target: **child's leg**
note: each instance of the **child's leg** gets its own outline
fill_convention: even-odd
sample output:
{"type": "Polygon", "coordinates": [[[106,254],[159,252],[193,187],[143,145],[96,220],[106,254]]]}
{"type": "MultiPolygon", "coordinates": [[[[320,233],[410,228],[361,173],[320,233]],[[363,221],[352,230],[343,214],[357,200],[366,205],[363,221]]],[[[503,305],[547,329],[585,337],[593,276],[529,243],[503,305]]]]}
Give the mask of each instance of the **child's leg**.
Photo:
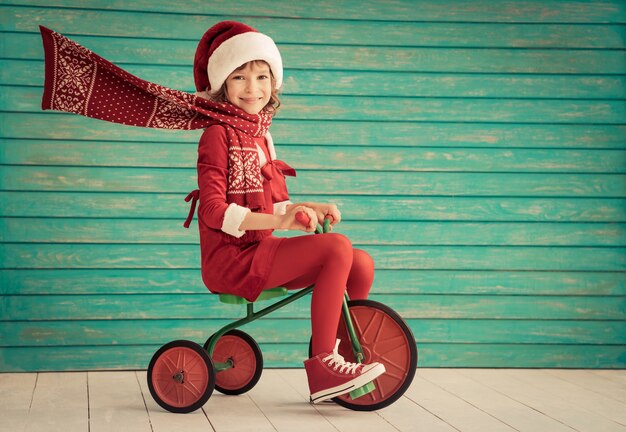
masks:
{"type": "Polygon", "coordinates": [[[348,239],[342,235],[329,233],[322,235],[297,237],[283,240],[277,251],[266,287],[285,286],[289,288],[298,288],[314,283],[311,305],[312,345],[313,357],[304,362],[312,402],[318,402],[343,394],[370,382],[385,372],[385,366],[380,363],[359,364],[346,362],[338,353],[338,341],[335,345],[337,330],[346,284],[350,282],[352,294],[357,298],[366,298],[373,279],[373,262],[365,252],[353,249],[348,239]]]}
{"type": "Polygon", "coordinates": [[[368,253],[360,249],[353,249],[353,262],[347,282],[347,291],[351,300],[367,299],[371,287],[374,279],[374,261],[368,253]]]}
{"type": "MultiPolygon", "coordinates": [[[[374,279],[374,261],[368,253],[360,249],[353,248],[353,261],[347,282],[347,292],[351,300],[363,299],[367,299],[374,279]]],[[[288,282],[281,285],[289,289],[299,289],[307,287],[315,283],[317,277],[321,267],[318,267],[288,282]]],[[[273,288],[273,286],[268,287],[273,288]]]]}
{"type": "Polygon", "coordinates": [[[335,344],[336,334],[346,285],[353,261],[353,249],[351,243],[344,235],[329,233],[322,235],[301,236],[283,240],[276,253],[274,264],[268,279],[267,288],[278,286],[292,286],[294,281],[302,282],[303,276],[316,275],[314,281],[315,287],[313,291],[311,302],[312,349],[314,356],[320,353],[331,352],[335,344]]]}

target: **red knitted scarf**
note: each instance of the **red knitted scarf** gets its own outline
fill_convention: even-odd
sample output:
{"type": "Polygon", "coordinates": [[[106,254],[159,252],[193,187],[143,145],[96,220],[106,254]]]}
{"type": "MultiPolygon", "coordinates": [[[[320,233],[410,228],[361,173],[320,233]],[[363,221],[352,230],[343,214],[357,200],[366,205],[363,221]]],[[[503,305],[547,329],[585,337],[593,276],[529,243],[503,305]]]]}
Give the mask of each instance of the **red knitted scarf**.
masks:
{"type": "Polygon", "coordinates": [[[263,205],[263,185],[257,148],[253,138],[265,136],[272,121],[272,116],[265,111],[253,116],[230,104],[215,102],[143,80],[129,73],[73,41],[47,28],[40,26],[45,56],[45,83],[41,108],[74,113],[89,117],[127,125],[168,129],[200,129],[215,124],[222,124],[227,132],[229,155],[229,167],[227,201],[254,209],[263,205]]]}

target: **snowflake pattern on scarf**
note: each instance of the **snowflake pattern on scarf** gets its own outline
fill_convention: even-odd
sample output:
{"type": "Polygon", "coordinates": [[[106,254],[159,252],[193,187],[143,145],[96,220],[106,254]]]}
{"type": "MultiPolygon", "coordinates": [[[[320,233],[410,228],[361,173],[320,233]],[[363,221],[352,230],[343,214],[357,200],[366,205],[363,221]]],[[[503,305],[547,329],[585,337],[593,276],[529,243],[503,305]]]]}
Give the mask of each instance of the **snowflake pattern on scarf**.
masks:
{"type": "Polygon", "coordinates": [[[165,129],[190,129],[191,123],[197,114],[196,112],[187,109],[183,107],[168,103],[160,98],[156,98],[153,114],[145,127],[153,127],[165,129]]]}
{"type": "Polygon", "coordinates": [[[57,44],[55,48],[56,67],[54,73],[55,89],[52,101],[53,109],[85,115],[87,111],[87,106],[90,94],[97,71],[97,64],[82,60],[85,57],[89,58],[89,51],[83,47],[68,39],[64,39],[57,44]]]}

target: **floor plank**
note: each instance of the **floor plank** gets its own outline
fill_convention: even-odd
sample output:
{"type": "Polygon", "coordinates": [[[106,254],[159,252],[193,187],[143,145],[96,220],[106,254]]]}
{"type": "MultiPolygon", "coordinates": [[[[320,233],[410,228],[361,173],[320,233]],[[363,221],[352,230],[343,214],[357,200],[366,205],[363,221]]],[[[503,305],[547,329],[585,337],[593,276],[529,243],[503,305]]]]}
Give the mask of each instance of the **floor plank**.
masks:
{"type": "Polygon", "coordinates": [[[88,407],[87,376],[86,372],[72,372],[68,373],[39,373],[33,396],[32,404],[28,416],[24,430],[26,432],[83,432],[88,430],[88,407]]]}
{"type": "Polygon", "coordinates": [[[626,387],[626,370],[594,370],[588,372],[605,378],[610,380],[619,385],[626,387]]]}
{"type": "Polygon", "coordinates": [[[474,432],[482,432],[486,431],[495,432],[501,431],[506,432],[514,431],[514,429],[506,424],[503,420],[498,419],[483,411],[432,382],[426,379],[421,376],[425,370],[418,370],[412,386],[407,392],[406,396],[427,410],[440,418],[460,431],[474,432]]]}
{"type": "Polygon", "coordinates": [[[37,379],[37,373],[12,373],[10,374],[0,374],[0,420],[0,430],[5,431],[23,431],[26,424],[37,379]]]}
{"type": "Polygon", "coordinates": [[[509,369],[505,371],[500,370],[496,371],[483,369],[464,369],[461,373],[497,391],[566,425],[580,432],[611,432],[626,431],[620,425],[592,412],[571,404],[561,395],[555,396],[546,392],[534,384],[516,377],[509,373],[509,369]]]}
{"type": "Polygon", "coordinates": [[[626,405],[612,398],[586,389],[580,386],[561,379],[543,370],[509,370],[508,373],[527,382],[530,382],[543,391],[555,397],[563,397],[571,404],[609,419],[622,426],[626,427],[626,405]]]}
{"type": "Polygon", "coordinates": [[[420,376],[462,399],[473,406],[508,425],[515,430],[522,432],[548,431],[553,432],[572,432],[573,429],[503,394],[465,376],[459,371],[448,369],[428,369],[420,371],[420,376]]]}
{"type": "Polygon", "coordinates": [[[158,406],[148,391],[145,371],[129,372],[81,372],[25,374],[0,374],[0,432],[30,431],[95,432],[111,431],[164,432],[190,432],[201,431],[232,432],[253,430],[263,432],[288,431],[304,432],[311,431],[354,432],[385,431],[471,432],[475,431],[626,432],[624,423],[626,382],[626,371],[552,370],[420,369],[413,383],[404,396],[391,406],[375,412],[355,412],[332,403],[312,405],[308,402],[308,383],[303,369],[266,369],[256,387],[246,394],[238,396],[228,396],[215,392],[202,409],[190,414],[172,414],[158,406]]]}
{"type": "Polygon", "coordinates": [[[144,404],[138,379],[134,371],[126,371],[124,372],[88,372],[87,376],[89,395],[89,414],[90,432],[151,432],[150,420],[144,404]]]}
{"type": "Polygon", "coordinates": [[[214,428],[218,432],[241,432],[245,431],[266,432],[272,432],[277,431],[264,414],[252,400],[248,394],[236,396],[223,395],[215,390],[208,402],[204,405],[203,410],[214,428]]]}
{"type": "Polygon", "coordinates": [[[615,379],[621,374],[626,375],[626,371],[612,371],[610,375],[604,376],[598,375],[586,370],[549,370],[548,373],[573,384],[616,400],[626,405],[626,383],[615,379]]]}
{"type": "Polygon", "coordinates": [[[375,412],[400,431],[403,432],[454,432],[458,430],[453,427],[440,418],[425,409],[415,402],[403,396],[391,405],[383,409],[375,412]]]}
{"type": "Polygon", "coordinates": [[[297,393],[300,397],[300,401],[325,419],[335,430],[343,432],[361,432],[370,430],[379,432],[392,431],[396,432],[398,429],[396,428],[375,412],[359,412],[350,410],[340,406],[332,402],[328,402],[312,405],[308,402],[310,397],[306,373],[301,370],[281,370],[278,372],[285,382],[289,384],[297,393]]]}
{"type": "MultiPolygon", "coordinates": [[[[294,431],[303,432],[330,431],[337,432],[332,424],[323,417],[291,386],[281,377],[279,370],[265,369],[259,383],[248,393],[253,401],[265,415],[277,431],[290,432],[294,431]]],[[[297,370],[300,374],[304,374],[304,370],[297,370]]]]}

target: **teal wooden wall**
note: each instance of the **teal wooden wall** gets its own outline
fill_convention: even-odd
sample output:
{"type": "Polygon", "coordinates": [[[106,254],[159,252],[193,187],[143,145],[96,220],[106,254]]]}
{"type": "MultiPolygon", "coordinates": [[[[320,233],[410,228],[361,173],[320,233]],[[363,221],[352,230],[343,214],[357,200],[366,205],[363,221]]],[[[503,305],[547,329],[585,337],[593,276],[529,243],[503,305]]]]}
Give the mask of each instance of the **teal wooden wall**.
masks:
{"type": "MultiPolygon", "coordinates": [[[[422,367],[559,367],[620,368],[626,366],[626,251],[626,4],[622,1],[451,1],[252,1],[1,0],[0,5],[0,241],[0,371],[126,368],[145,368],[155,349],[171,339],[186,338],[201,342],[221,325],[241,314],[241,308],[219,304],[200,282],[197,225],[186,231],[181,226],[189,208],[182,199],[195,185],[195,157],[199,132],[168,132],[125,127],[66,114],[40,111],[43,76],[42,49],[36,25],[43,24],[69,36],[139,76],[178,89],[192,91],[192,60],[197,40],[209,26],[222,19],[240,19],[275,38],[286,62],[283,108],[272,129],[280,156],[298,168],[298,179],[289,183],[294,200],[329,200],[339,203],[345,218],[340,230],[376,258],[377,272],[372,297],[393,307],[407,319],[418,341],[422,367]]],[[[308,301],[302,301],[249,328],[260,343],[269,367],[301,367],[309,337],[308,301]]]]}

